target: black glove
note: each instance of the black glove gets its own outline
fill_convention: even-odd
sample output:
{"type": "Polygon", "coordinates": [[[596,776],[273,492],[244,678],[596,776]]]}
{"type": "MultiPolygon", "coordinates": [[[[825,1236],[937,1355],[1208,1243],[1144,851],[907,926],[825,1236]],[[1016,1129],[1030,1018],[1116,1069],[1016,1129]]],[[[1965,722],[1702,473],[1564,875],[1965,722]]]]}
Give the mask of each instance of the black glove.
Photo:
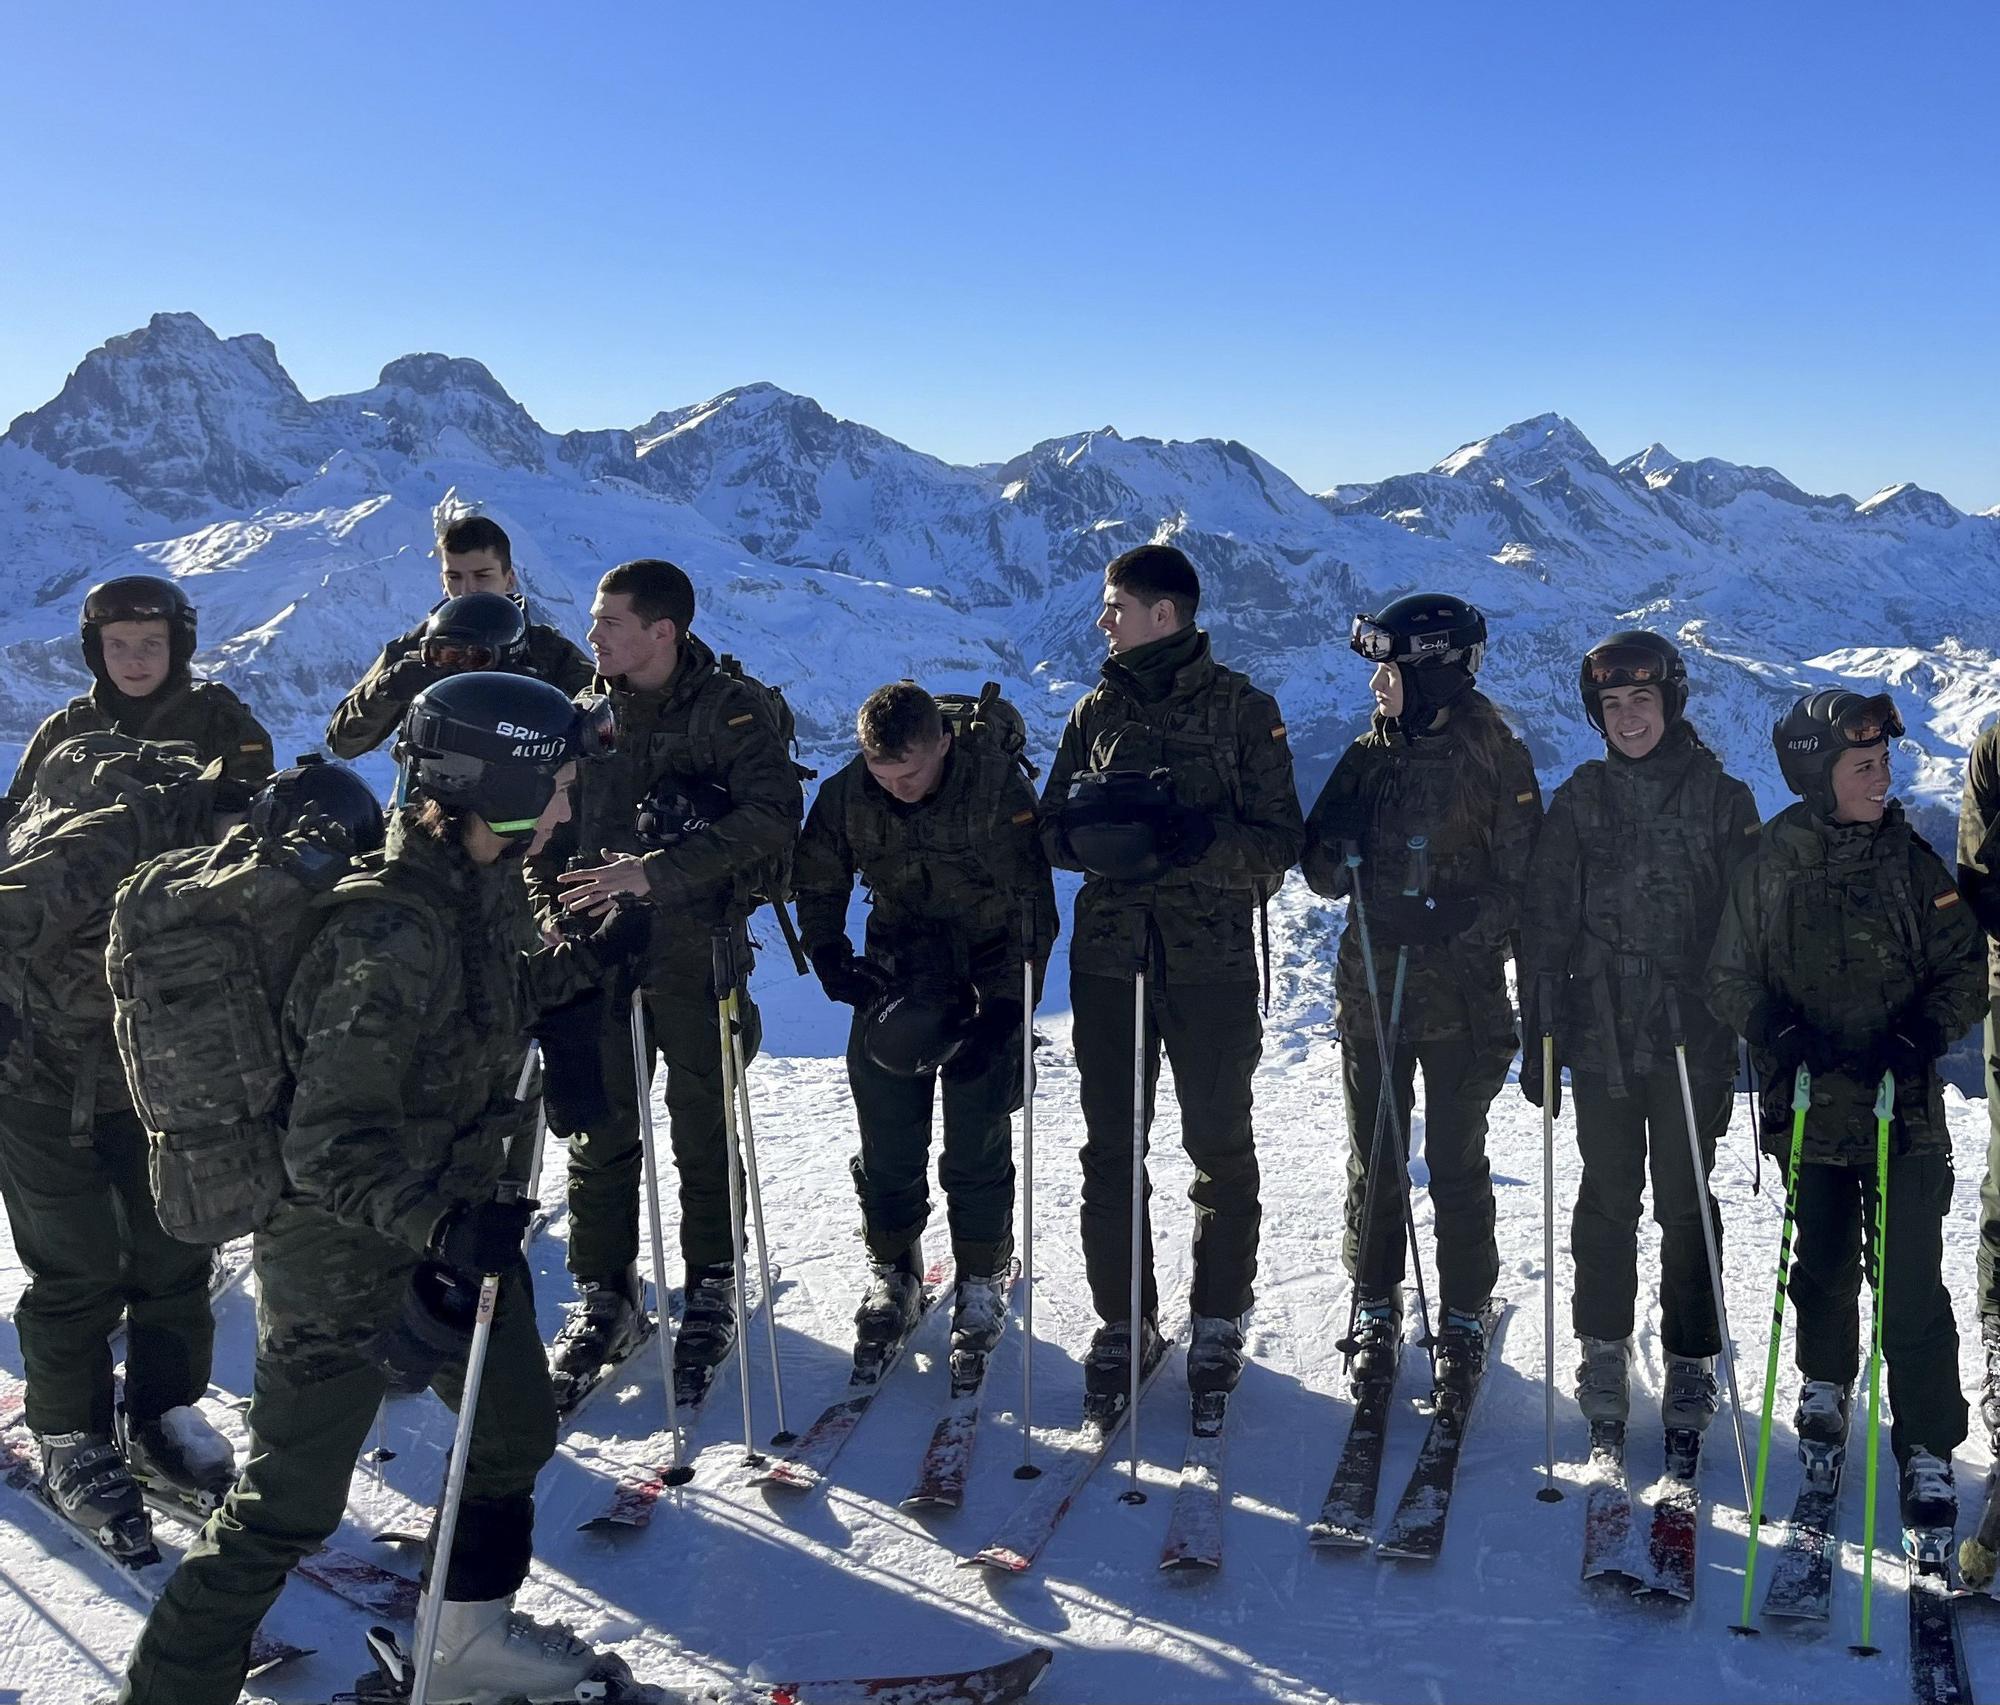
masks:
{"type": "Polygon", "coordinates": [[[866,958],[853,954],[850,948],[840,943],[819,948],[811,957],[813,970],[828,999],[860,1009],[878,998],[889,987],[889,978],[880,968],[866,958]]]}
{"type": "Polygon", "coordinates": [[[1878,1045],[1877,1054],[1882,1068],[1892,1073],[1898,1081],[1925,1078],[1934,1062],[1946,1051],[1947,1041],[1940,1027],[1932,1020],[1920,1014],[1909,1014],[1896,1021],[1878,1045]]]}
{"type": "Polygon", "coordinates": [[[1538,1034],[1524,1037],[1519,1083],[1523,1097],[1532,1106],[1543,1109],[1545,1093],[1553,1098],[1546,1103],[1548,1112],[1552,1117],[1560,1114],[1562,1095],[1561,1071],[1558,1065],[1552,1086],[1544,1083],[1541,1038],[1538,1034]]]}
{"type": "Polygon", "coordinates": [[[1759,1002],[1745,1021],[1744,1039],[1771,1056],[1780,1081],[1792,1079],[1802,1063],[1814,1077],[1825,1076],[1843,1066],[1843,1053],[1836,1041],[1805,1021],[1797,1009],[1782,1000],[1770,998],[1759,1002]]]}
{"type": "Polygon", "coordinates": [[[429,1249],[441,1264],[464,1276],[500,1273],[521,1260],[526,1230],[539,1203],[523,1198],[508,1201],[492,1200],[463,1205],[451,1210],[432,1234],[429,1249]]]}
{"type": "Polygon", "coordinates": [[[381,688],[390,696],[407,704],[427,688],[446,677],[447,671],[426,661],[419,649],[389,666],[380,678],[381,688]]]}
{"type": "Polygon", "coordinates": [[[1391,946],[1436,947],[1448,944],[1467,930],[1479,915],[1479,901],[1470,897],[1422,897],[1398,894],[1374,903],[1371,920],[1373,937],[1391,946]]]}
{"type": "Polygon", "coordinates": [[[1332,799],[1322,798],[1316,805],[1310,825],[1313,834],[1326,846],[1344,850],[1347,842],[1360,843],[1371,824],[1371,813],[1367,804],[1357,792],[1332,799]]]}
{"type": "Polygon", "coordinates": [[[551,1129],[568,1139],[608,1124],[611,1110],[604,1080],[603,1059],[604,1032],[608,1022],[605,992],[596,989],[568,1004],[541,1014],[533,1031],[541,1046],[543,1107],[551,1129]]]}
{"type": "Polygon", "coordinates": [[[577,944],[595,962],[600,978],[610,984],[621,1000],[627,1000],[650,949],[655,915],[651,904],[644,901],[628,901],[615,904],[588,933],[579,938],[577,944]]]}
{"type": "Polygon", "coordinates": [[[1018,1049],[1024,1008],[1019,998],[997,997],[982,1002],[979,1012],[967,1028],[956,1060],[973,1067],[983,1067],[999,1050],[1011,1046],[1018,1049]]]}
{"type": "Polygon", "coordinates": [[[1197,863],[1215,843],[1217,836],[1216,822],[1207,813],[1189,805],[1178,805],[1163,820],[1158,831],[1158,850],[1169,866],[1183,868],[1197,863]]]}

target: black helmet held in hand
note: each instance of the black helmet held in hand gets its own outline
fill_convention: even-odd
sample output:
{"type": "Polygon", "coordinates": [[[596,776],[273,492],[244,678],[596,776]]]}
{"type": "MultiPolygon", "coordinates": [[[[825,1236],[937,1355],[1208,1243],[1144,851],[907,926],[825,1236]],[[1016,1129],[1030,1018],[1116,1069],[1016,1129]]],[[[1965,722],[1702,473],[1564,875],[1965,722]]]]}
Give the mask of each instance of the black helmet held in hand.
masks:
{"type": "Polygon", "coordinates": [[[432,612],[425,625],[421,642],[422,660],[433,667],[454,672],[520,668],[527,658],[527,622],[522,606],[514,599],[494,592],[475,592],[448,598],[432,612]]]}
{"type": "Polygon", "coordinates": [[[1116,880],[1148,881],[1157,879],[1167,868],[1161,832],[1177,812],[1177,803],[1171,771],[1160,768],[1151,770],[1096,770],[1080,772],[1072,779],[1060,810],[1060,829],[1069,850],[1090,875],[1116,880]]]}
{"type": "Polygon", "coordinates": [[[639,840],[650,849],[674,846],[708,827],[730,809],[729,794],[719,785],[708,781],[687,783],[666,775],[642,798],[636,810],[635,829],[639,840]]]}
{"type": "Polygon", "coordinates": [[[1580,690],[1587,717],[1601,734],[1606,730],[1599,696],[1606,690],[1642,686],[1653,687],[1659,692],[1668,728],[1681,719],[1687,698],[1687,671],[1678,649],[1665,638],[1645,630],[1625,630],[1610,636],[1586,653],[1580,667],[1580,690]]]}
{"type": "Polygon", "coordinates": [[[407,710],[393,755],[407,767],[411,796],[431,799],[450,810],[471,812],[502,837],[527,837],[555,794],[559,770],[578,756],[590,722],[591,706],[576,704],[555,687],[533,677],[495,671],[455,675],[426,688],[407,710]]]}
{"type": "Polygon", "coordinates": [[[365,781],[349,767],[314,753],[301,755],[292,767],[274,774],[251,801],[248,822],[260,838],[277,838],[302,827],[321,839],[333,839],[350,857],[379,849],[385,841],[383,808],[365,781]]]}
{"type": "Polygon", "coordinates": [[[942,1067],[958,1053],[979,1012],[978,992],[968,980],[940,975],[920,975],[894,984],[870,1007],[862,1021],[862,1046],[868,1058],[882,1070],[899,1077],[916,1077],[942,1067]]]}
{"type": "Polygon", "coordinates": [[[161,619],[169,625],[170,673],[184,672],[196,648],[196,611],[174,580],[159,576],[137,575],[118,577],[95,586],[86,596],[78,619],[83,656],[92,674],[101,680],[104,676],[102,628],[110,623],[161,619]]]}

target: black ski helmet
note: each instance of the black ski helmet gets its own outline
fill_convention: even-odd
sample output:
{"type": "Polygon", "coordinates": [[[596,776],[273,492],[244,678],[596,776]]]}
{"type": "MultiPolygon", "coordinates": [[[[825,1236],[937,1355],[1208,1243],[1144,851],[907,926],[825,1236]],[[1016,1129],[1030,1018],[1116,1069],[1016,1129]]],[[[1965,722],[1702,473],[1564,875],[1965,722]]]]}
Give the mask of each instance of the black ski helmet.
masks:
{"type": "Polygon", "coordinates": [[[113,578],[90,589],[78,615],[82,653],[93,676],[105,682],[101,629],[109,623],[158,619],[168,623],[171,676],[185,672],[197,646],[196,612],[174,580],[159,576],[137,575],[113,578]]]}
{"type": "Polygon", "coordinates": [[[1089,874],[1114,880],[1151,881],[1166,869],[1159,847],[1160,830],[1176,803],[1171,771],[1158,767],[1149,771],[1121,769],[1083,771],[1072,778],[1060,809],[1060,830],[1071,852],[1089,874]]]}
{"type": "Polygon", "coordinates": [[[425,689],[408,707],[393,755],[406,768],[411,796],[430,799],[451,810],[471,812],[502,837],[526,839],[555,793],[557,772],[580,755],[588,712],[553,686],[534,677],[494,671],[454,675],[425,689]]]}
{"type": "Polygon", "coordinates": [[[1587,716],[1600,735],[1606,731],[1599,697],[1604,690],[1648,685],[1659,691],[1668,728],[1681,719],[1687,699],[1687,671],[1677,647],[1661,636],[1645,630],[1623,630],[1610,636],[1588,651],[1580,664],[1580,691],[1587,716]]]}
{"type": "Polygon", "coordinates": [[[1831,816],[1835,808],[1830,772],[1844,750],[1885,745],[1904,734],[1904,725],[1889,694],[1864,695],[1848,689],[1821,689],[1802,698],[1773,726],[1773,742],[1784,783],[1822,816],[1831,816]]]}
{"type": "Polygon", "coordinates": [[[1421,667],[1461,663],[1468,675],[1476,675],[1483,659],[1488,627],[1479,609],[1452,595],[1413,592],[1395,599],[1376,614],[1356,613],[1350,636],[1351,649],[1368,661],[1421,667]]]}
{"type": "Polygon", "coordinates": [[[359,773],[316,752],[299,756],[292,767],[274,774],[250,802],[249,823],[260,838],[277,838],[303,826],[351,857],[379,849],[385,841],[384,814],[380,803],[359,773]]]}
{"type": "Polygon", "coordinates": [[[922,974],[894,984],[870,1006],[862,1022],[862,1044],[867,1057],[882,1070],[899,1077],[916,1077],[940,1068],[958,1053],[979,1010],[978,992],[969,981],[951,976],[922,974]]]}
{"type": "Polygon", "coordinates": [[[730,808],[730,798],[725,788],[711,782],[685,783],[670,775],[662,777],[638,804],[634,828],[641,842],[654,849],[676,845],[709,827],[730,808]]]}
{"type": "Polygon", "coordinates": [[[456,672],[493,669],[519,670],[527,657],[527,622],[522,606],[511,597],[491,592],[474,592],[449,598],[435,608],[426,622],[421,642],[421,656],[431,666],[456,672]]]}

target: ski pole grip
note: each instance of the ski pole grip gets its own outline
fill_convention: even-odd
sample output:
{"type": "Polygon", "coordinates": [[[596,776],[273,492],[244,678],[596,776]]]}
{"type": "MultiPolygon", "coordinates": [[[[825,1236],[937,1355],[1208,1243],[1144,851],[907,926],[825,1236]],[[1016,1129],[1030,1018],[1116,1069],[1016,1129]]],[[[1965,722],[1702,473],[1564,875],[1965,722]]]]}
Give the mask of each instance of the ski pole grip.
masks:
{"type": "Polygon", "coordinates": [[[1795,1112],[1802,1112],[1808,1109],[1810,1104],[1811,1071],[1806,1065],[1800,1064],[1795,1075],[1792,1105],[1795,1112]]]}
{"type": "Polygon", "coordinates": [[[1677,1047],[1684,1046],[1685,1038],[1677,991],[1670,980],[1663,984],[1664,1000],[1671,1037],[1677,1047]]]}
{"type": "Polygon", "coordinates": [[[725,1000],[735,987],[735,968],[734,945],[729,933],[724,929],[711,935],[712,979],[717,1000],[725,1000]]]}
{"type": "Polygon", "coordinates": [[[1362,857],[1359,840],[1354,837],[1345,837],[1342,841],[1343,862],[1349,870],[1358,870],[1362,863],[1362,857]]]}
{"type": "Polygon", "coordinates": [[[526,1051],[514,1093],[513,1099],[517,1102],[526,1101],[529,1097],[529,1091],[539,1053],[539,1044],[531,1041],[526,1051]]]}
{"type": "Polygon", "coordinates": [[[1878,1088],[1874,1111],[1878,1121],[1887,1121],[1893,1117],[1895,1097],[1895,1082],[1893,1072],[1885,1069],[1878,1088]]]}
{"type": "Polygon", "coordinates": [[[1415,896],[1426,894],[1429,882],[1429,841],[1426,835],[1414,835],[1408,838],[1406,845],[1409,856],[1409,874],[1406,893],[1415,896]]]}
{"type": "Polygon", "coordinates": [[[1552,1037],[1554,1033],[1553,1019],[1556,1006],[1557,980],[1554,971],[1543,971],[1536,980],[1537,1016],[1539,1020],[1539,1033],[1546,1038],[1552,1037]]]}

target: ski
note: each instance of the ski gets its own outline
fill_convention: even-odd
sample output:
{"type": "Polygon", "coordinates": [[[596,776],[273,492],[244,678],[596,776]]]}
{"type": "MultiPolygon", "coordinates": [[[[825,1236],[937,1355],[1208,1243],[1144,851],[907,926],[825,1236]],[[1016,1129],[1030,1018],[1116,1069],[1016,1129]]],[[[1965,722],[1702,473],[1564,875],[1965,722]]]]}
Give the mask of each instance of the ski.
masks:
{"type": "MultiPolygon", "coordinates": [[[[1035,1489],[1005,1520],[984,1547],[961,1560],[962,1566],[977,1566],[1019,1575],[1031,1569],[1051,1536],[1071,1508],[1076,1498],[1121,1435],[1132,1411],[1128,1404],[1108,1423],[1085,1422],[1079,1430],[1081,1446],[1050,1466],[1037,1483],[1035,1489]]],[[[1177,1340],[1162,1339],[1159,1357],[1144,1373],[1140,1387],[1141,1404],[1177,1340]]]]}
{"type": "MultiPolygon", "coordinates": [[[[939,1414],[912,1489],[901,1501],[905,1509],[955,1509],[961,1506],[981,1409],[981,1394],[989,1356],[953,1353],[950,1358],[948,1396],[939,1414]]],[[[1010,1270],[1009,1297],[1021,1276],[1021,1264],[1017,1259],[1010,1270]]]]}
{"type": "MultiPolygon", "coordinates": [[[[103,1562],[129,1584],[148,1607],[153,1606],[180,1559],[156,1546],[151,1562],[119,1559],[67,1518],[49,1501],[44,1490],[40,1466],[31,1448],[10,1428],[0,1436],[0,1477],[9,1487],[23,1493],[22,1503],[40,1512],[45,1521],[71,1541],[79,1551],[103,1562]]],[[[258,1675],[311,1655],[313,1650],[283,1641],[260,1630],[252,1643],[249,1674],[258,1675]]]]}
{"type": "Polygon", "coordinates": [[[1356,1389],[1350,1425],[1319,1514],[1309,1529],[1309,1543],[1316,1548],[1365,1549],[1372,1537],[1388,1415],[1393,1397],[1393,1380],[1370,1381],[1356,1389]]]}
{"type": "Polygon", "coordinates": [[[777,1486],[797,1491],[812,1491],[824,1483],[835,1459],[855,1432],[875,1398],[929,1318],[943,1287],[943,1266],[935,1264],[923,1279],[920,1312],[909,1333],[893,1346],[878,1367],[866,1372],[859,1368],[851,1375],[845,1395],[828,1406],[796,1442],[752,1477],[752,1484],[777,1486]]]}
{"type": "Polygon", "coordinates": [[[1629,1478],[1624,1461],[1624,1426],[1618,1422],[1593,1424],[1588,1469],[1590,1477],[1584,1519],[1584,1546],[1581,1576],[1584,1580],[1610,1578],[1629,1586],[1645,1577],[1634,1555],[1636,1519],[1629,1478]]]}
{"type": "Polygon", "coordinates": [[[1701,1511],[1698,1477],[1701,1434],[1693,1430],[1675,1428],[1666,1433],[1664,1475],[1654,1494],[1647,1544],[1646,1577],[1633,1586],[1635,1596],[1661,1595],[1686,1604],[1694,1597],[1696,1550],[1701,1511]]]}
{"type": "Polygon", "coordinates": [[[1179,1483],[1159,1564],[1161,1570],[1191,1572],[1219,1569],[1222,1559],[1223,1477],[1228,1390],[1197,1393],[1191,1396],[1190,1430],[1179,1483]]]}
{"type": "MultiPolygon", "coordinates": [[[[1932,1555],[1906,1557],[1910,1685],[1916,1705],[1971,1705],[1972,1693],[1958,1629],[1949,1562],[1950,1534],[1941,1532],[1935,1544],[1920,1547],[1932,1555]]],[[[1913,1540],[1906,1534],[1906,1552],[1913,1540]]]]}
{"type": "Polygon", "coordinates": [[[1804,1477],[1776,1559],[1763,1605],[1764,1616],[1824,1622],[1829,1620],[1838,1541],[1834,1531],[1843,1469],[1845,1440],[1839,1446],[1800,1444],[1804,1477]]]}
{"type": "Polygon", "coordinates": [[[1485,1353],[1476,1379],[1461,1401],[1440,1402],[1435,1408],[1414,1468],[1394,1514],[1375,1546],[1377,1556],[1403,1560],[1433,1560],[1441,1551],[1465,1431],[1481,1388],[1499,1355],[1510,1310],[1503,1298],[1491,1299],[1481,1317],[1485,1340],[1485,1353]]]}
{"type": "MultiPolygon", "coordinates": [[[[993,1664],[962,1671],[845,1679],[705,1683],[688,1688],[663,1687],[642,1683],[585,1683],[558,1700],[523,1701],[523,1705],[573,1705],[600,1700],[605,1705],[644,1701],[651,1705],[1010,1705],[1026,1697],[1038,1684],[1054,1658],[1050,1648],[1034,1647],[993,1664]]],[[[350,1691],[335,1695],[328,1705],[394,1705],[411,1697],[414,1667],[407,1652],[387,1629],[371,1629],[367,1639],[378,1670],[350,1691]]]]}

